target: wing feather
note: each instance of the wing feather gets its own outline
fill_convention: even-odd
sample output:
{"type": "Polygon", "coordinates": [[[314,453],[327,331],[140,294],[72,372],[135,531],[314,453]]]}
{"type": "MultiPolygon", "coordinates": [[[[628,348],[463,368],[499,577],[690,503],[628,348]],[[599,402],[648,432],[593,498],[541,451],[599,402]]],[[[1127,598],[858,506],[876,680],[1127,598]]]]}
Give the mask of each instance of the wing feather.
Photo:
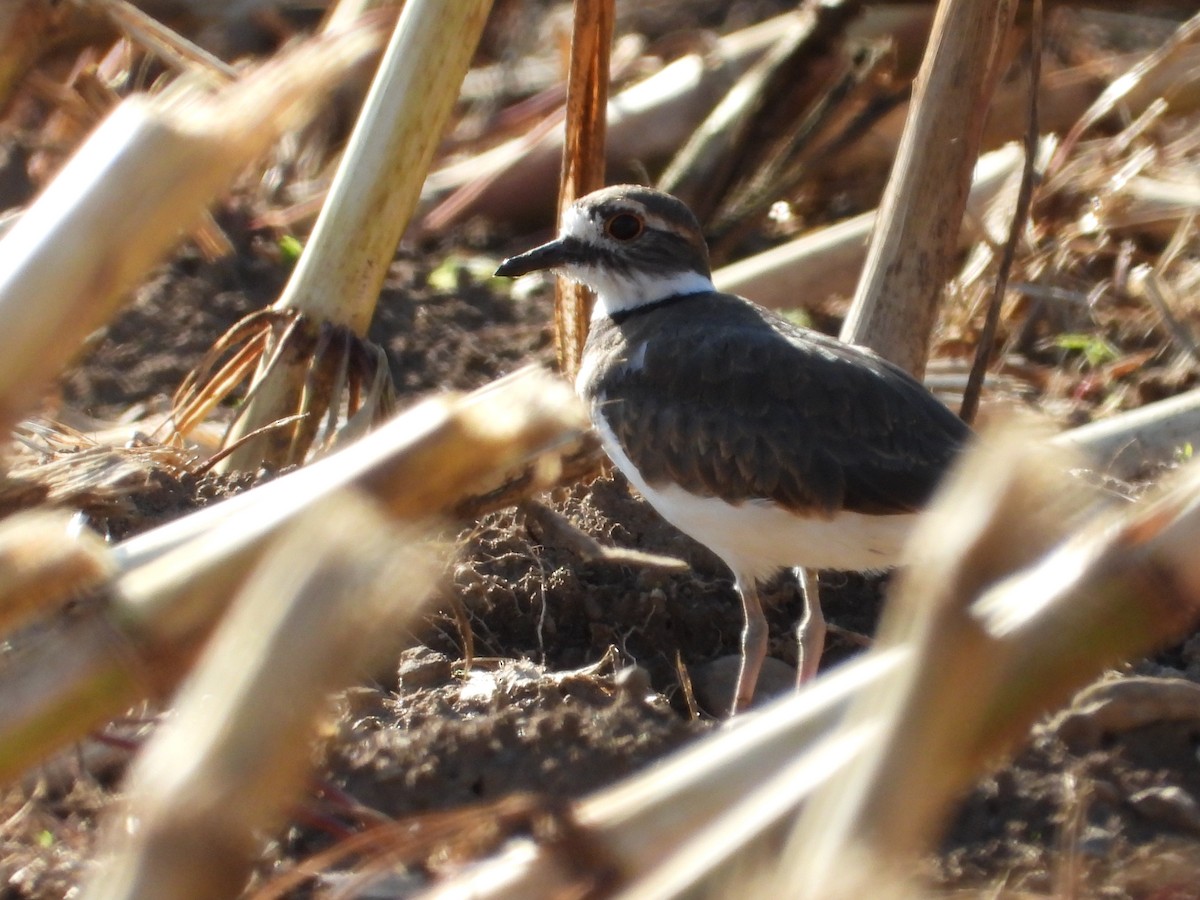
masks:
{"type": "MultiPolygon", "coordinates": [[[[736,502],[748,498],[771,499],[788,508],[828,514],[840,509],[881,514],[910,512],[922,506],[971,431],[909,375],[873,353],[801,328],[739,299],[718,295],[715,299],[678,304],[658,322],[637,366],[611,366],[598,377],[592,392],[604,398],[600,409],[626,453],[650,484],[674,482],[692,492],[736,502]],[[704,304],[722,304],[720,329],[707,325],[704,304]]],[[[624,341],[646,340],[635,330],[621,334],[624,341]]]]}

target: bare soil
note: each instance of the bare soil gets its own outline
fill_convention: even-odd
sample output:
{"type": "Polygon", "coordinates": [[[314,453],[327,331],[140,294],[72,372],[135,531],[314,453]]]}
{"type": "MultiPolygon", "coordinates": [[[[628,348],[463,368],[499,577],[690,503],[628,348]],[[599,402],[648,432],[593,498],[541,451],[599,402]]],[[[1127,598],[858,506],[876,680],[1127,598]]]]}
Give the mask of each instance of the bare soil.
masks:
{"type": "MultiPolygon", "coordinates": [[[[711,553],[661,521],[618,475],[610,473],[547,498],[552,507],[603,543],[665,554],[688,562],[684,573],[582,560],[511,509],[462,524],[439,601],[394,668],[341,697],[338,719],[319,750],[321,766],[310,794],[264,856],[258,879],[265,881],[379,816],[401,817],[457,810],[524,792],[552,805],[607,785],[707,732],[714,726],[712,693],[730,689],[719,663],[737,653],[742,614],[728,573],[711,553]],[[475,673],[464,681],[458,666],[469,645],[474,649],[475,673]]],[[[944,891],[985,890],[995,895],[1149,898],[1200,898],[1200,721],[1182,719],[1081,737],[1055,720],[1040,725],[1019,757],[981,780],[965,800],[929,873],[944,891]]],[[[186,246],[139,291],[125,312],[95,339],[60,385],[62,405],[100,417],[131,417],[161,407],[215,339],[240,317],[275,300],[289,273],[271,235],[253,230],[249,212],[235,204],[217,217],[238,253],[213,263],[186,246]]],[[[495,236],[459,234],[439,245],[401,248],[369,337],[385,348],[402,404],[434,390],[473,388],[531,361],[552,361],[549,298],[478,282],[464,270],[453,289],[432,287],[428,276],[447,256],[504,255],[495,236]]],[[[121,743],[130,723],[117,723],[105,734],[56,760],[0,798],[0,898],[62,898],[86,876],[97,820],[111,800],[131,748],[121,743]]],[[[244,488],[251,480],[170,471],[148,480],[120,510],[88,510],[98,532],[116,541],[244,488]]],[[[857,652],[873,631],[886,579],[825,572],[821,591],[832,633],[823,665],[832,666],[857,652]]],[[[785,581],[769,591],[770,652],[785,687],[797,656],[792,630],[800,608],[797,587],[785,581]]],[[[1118,674],[1200,680],[1199,636],[1118,674]]],[[[1143,400],[1181,388],[1145,380],[1143,400]]],[[[649,4],[644,16],[669,15],[675,4],[649,4]]],[[[837,318],[821,317],[819,325],[836,333],[837,318]]]]}
{"type": "MultiPolygon", "coordinates": [[[[728,572],[710,552],[667,525],[614,473],[551,496],[551,506],[601,542],[671,555],[689,563],[685,573],[581,560],[509,509],[463,525],[439,604],[393,671],[343,697],[338,725],[322,747],[323,770],[305,807],[264,858],[262,878],[340,839],[365,813],[407,817],[530,792],[556,802],[588,793],[709,731],[714,720],[689,692],[703,697],[707,665],[737,653],[741,616],[728,572]],[[466,646],[455,608],[466,613],[479,674],[464,683],[456,666],[466,646]]],[[[1038,730],[1018,760],[983,779],[964,803],[931,872],[947,888],[996,886],[1047,895],[1178,898],[1200,896],[1200,813],[1194,799],[1200,791],[1200,722],[1183,720],[1103,736],[1085,747],[1065,740],[1051,724],[1038,730]]],[[[187,249],[158,273],[61,383],[66,403],[95,415],[112,416],[161,405],[214,339],[237,318],[271,300],[286,279],[287,266],[249,229],[241,212],[229,211],[221,224],[240,244],[237,257],[209,264],[187,249]]],[[[405,251],[394,268],[371,336],[386,349],[401,396],[411,399],[434,389],[475,387],[530,360],[549,362],[548,297],[507,294],[464,277],[453,291],[432,289],[415,252],[405,251]]],[[[119,753],[106,767],[75,768],[10,794],[5,805],[12,815],[0,859],[1,897],[63,897],[85,869],[96,816],[108,802],[125,758],[119,753]]],[[[92,519],[101,532],[119,539],[243,487],[209,477],[165,477],[134,493],[133,512],[92,519]]],[[[824,666],[852,655],[874,628],[883,580],[826,572],[822,595],[833,627],[824,666]]],[[[770,591],[771,652],[788,678],[796,659],[793,626],[800,608],[797,586],[784,582],[770,591]]],[[[1200,638],[1138,665],[1137,672],[1193,679],[1200,675],[1200,638]]]]}

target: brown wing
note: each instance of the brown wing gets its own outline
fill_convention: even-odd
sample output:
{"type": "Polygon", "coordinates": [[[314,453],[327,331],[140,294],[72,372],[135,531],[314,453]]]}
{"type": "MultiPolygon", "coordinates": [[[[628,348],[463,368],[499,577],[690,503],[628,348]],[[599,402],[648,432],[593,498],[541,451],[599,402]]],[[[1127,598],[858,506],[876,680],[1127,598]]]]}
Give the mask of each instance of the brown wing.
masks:
{"type": "MultiPolygon", "coordinates": [[[[695,493],[733,501],[767,497],[789,508],[830,512],[842,509],[880,514],[906,512],[921,508],[971,431],[907,373],[871,353],[796,326],[736,299],[740,308],[719,328],[703,326],[704,316],[674,310],[646,347],[640,366],[613,366],[594,386],[601,410],[629,457],[651,484],[674,482],[695,493]]],[[[637,352],[638,335],[627,333],[628,347],[637,352]]]]}

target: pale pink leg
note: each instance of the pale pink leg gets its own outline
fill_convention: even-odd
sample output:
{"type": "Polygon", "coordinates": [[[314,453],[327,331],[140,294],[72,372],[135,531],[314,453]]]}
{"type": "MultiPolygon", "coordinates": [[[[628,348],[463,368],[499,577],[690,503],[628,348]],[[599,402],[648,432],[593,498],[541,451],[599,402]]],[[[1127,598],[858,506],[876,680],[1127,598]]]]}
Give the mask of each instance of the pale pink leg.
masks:
{"type": "Polygon", "coordinates": [[[737,589],[742,601],[745,622],[742,636],[741,663],[731,715],[748,708],[753,698],[759,675],[768,648],[768,628],[754,579],[735,576],[737,589]]]}
{"type": "Polygon", "coordinates": [[[798,666],[797,681],[798,685],[805,683],[816,675],[823,651],[826,634],[826,624],[820,602],[818,579],[816,573],[804,568],[797,568],[797,572],[801,584],[804,601],[804,613],[797,627],[798,649],[798,666]]]}

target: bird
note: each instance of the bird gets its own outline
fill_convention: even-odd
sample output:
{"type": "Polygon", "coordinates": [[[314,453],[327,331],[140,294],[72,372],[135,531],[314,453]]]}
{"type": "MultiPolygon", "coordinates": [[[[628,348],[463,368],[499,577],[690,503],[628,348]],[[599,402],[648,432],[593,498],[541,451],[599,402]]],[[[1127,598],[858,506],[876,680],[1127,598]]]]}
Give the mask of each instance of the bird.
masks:
{"type": "Polygon", "coordinates": [[[767,650],[768,632],[758,584],[789,568],[797,570],[805,605],[798,627],[800,681],[816,674],[826,632],[816,570],[881,571],[894,567],[916,517],[972,433],[969,427],[907,372],[872,351],[800,326],[742,297],[718,291],[713,283],[707,244],[697,219],[680,199],[649,187],[619,184],[586,194],[565,210],[555,239],[503,261],[495,274],[506,278],[549,269],[591,288],[595,298],[576,383],[607,456],[663,518],[710,549],[730,568],[744,612],[739,671],[730,714],[749,707],[767,650]]]}

